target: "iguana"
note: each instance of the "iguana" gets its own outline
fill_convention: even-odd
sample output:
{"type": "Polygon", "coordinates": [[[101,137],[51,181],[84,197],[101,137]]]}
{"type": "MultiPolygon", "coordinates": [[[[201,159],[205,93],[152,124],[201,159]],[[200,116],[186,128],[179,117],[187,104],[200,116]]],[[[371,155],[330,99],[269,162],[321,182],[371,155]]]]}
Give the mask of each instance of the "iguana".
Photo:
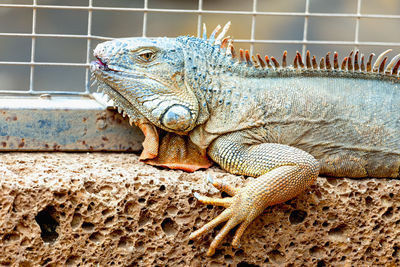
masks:
{"type": "Polygon", "coordinates": [[[202,38],[183,36],[175,38],[131,38],[117,39],[99,44],[93,52],[97,60],[91,63],[92,74],[98,83],[98,88],[112,99],[120,112],[143,131],[145,138],[140,159],[150,164],[191,171],[209,167],[213,161],[232,174],[259,177],[241,189],[210,179],[211,183],[218,189],[227,193],[233,197],[218,199],[194,194],[201,203],[226,207],[221,214],[190,235],[190,240],[199,237],[223,222],[228,221],[212,242],[207,254],[212,255],[227,233],[239,223],[231,245],[236,247],[247,226],[268,206],[283,202],[295,197],[315,182],[319,174],[337,177],[377,177],[400,178],[400,79],[399,74],[400,54],[394,57],[386,67],[386,54],[392,50],[384,51],[372,64],[373,53],[368,58],[356,51],[352,52],[339,63],[337,52],[331,60],[329,53],[319,61],[307,51],[304,62],[298,51],[291,65],[287,64],[287,54],[285,50],[281,63],[273,57],[250,56],[248,51],[235,51],[231,37],[224,37],[231,23],[227,23],[223,29],[219,26],[207,37],[205,26],[202,38]]]}

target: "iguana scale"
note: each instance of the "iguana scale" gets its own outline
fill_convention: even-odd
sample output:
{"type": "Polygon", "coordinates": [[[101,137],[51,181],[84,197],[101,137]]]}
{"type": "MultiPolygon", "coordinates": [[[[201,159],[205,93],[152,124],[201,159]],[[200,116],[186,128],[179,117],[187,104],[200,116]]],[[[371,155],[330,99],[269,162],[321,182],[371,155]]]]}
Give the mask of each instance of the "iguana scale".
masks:
{"type": "Polygon", "coordinates": [[[400,55],[395,56],[385,68],[388,50],[381,54],[373,64],[373,53],[368,58],[357,51],[353,52],[340,63],[336,52],[331,60],[329,52],[319,63],[307,52],[305,60],[297,53],[291,66],[287,62],[287,55],[285,51],[281,63],[273,57],[250,56],[249,52],[241,50],[237,54],[230,38],[225,36],[230,24],[228,23],[217,37],[221,27],[217,26],[208,39],[205,28],[203,38],[184,36],[173,38],[135,38],[117,39],[99,44],[93,53],[97,59],[91,66],[93,75],[98,83],[98,88],[112,99],[120,112],[141,129],[145,135],[141,160],[151,164],[189,171],[208,167],[214,162],[218,163],[222,168],[234,174],[259,177],[241,189],[210,180],[216,188],[229,194],[231,198],[216,199],[194,194],[201,203],[222,206],[226,208],[220,215],[190,235],[191,240],[204,234],[222,222],[228,221],[210,245],[208,255],[212,255],[217,247],[230,230],[240,223],[232,242],[233,246],[238,246],[239,240],[247,226],[268,206],[286,201],[296,196],[313,184],[319,174],[337,177],[377,177],[400,178],[400,79],[399,75],[400,55]]]}

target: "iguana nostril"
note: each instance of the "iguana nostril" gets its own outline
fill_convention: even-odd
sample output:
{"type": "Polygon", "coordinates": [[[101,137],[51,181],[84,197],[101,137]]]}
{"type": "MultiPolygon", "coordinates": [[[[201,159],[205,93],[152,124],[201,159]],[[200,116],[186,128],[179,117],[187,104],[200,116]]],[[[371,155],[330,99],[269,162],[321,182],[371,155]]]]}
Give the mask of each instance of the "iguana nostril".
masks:
{"type": "Polygon", "coordinates": [[[175,105],[171,107],[164,113],[164,114],[161,119],[162,124],[166,127],[173,130],[179,131],[183,131],[189,128],[190,124],[192,120],[190,111],[187,107],[180,105],[175,105]]]}

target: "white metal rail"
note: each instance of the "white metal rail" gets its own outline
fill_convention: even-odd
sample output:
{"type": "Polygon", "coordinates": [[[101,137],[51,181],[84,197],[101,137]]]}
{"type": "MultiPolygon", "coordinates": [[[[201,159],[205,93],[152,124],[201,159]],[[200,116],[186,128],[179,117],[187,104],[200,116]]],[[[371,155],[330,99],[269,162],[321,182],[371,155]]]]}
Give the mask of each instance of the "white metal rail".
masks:
{"type": "Polygon", "coordinates": [[[98,36],[92,34],[92,15],[93,11],[143,12],[143,18],[142,37],[147,36],[148,13],[176,13],[197,14],[197,35],[200,36],[203,14],[213,14],[246,15],[251,16],[251,24],[250,39],[236,39],[235,42],[250,44],[250,52],[253,52],[255,44],[298,44],[302,45],[303,56],[308,45],[316,44],[325,45],[341,45],[352,46],[356,48],[363,46],[385,46],[400,47],[400,43],[372,41],[364,42],[359,40],[360,19],[400,19],[400,15],[361,14],[362,0],[357,0],[357,9],[356,13],[315,13],[309,12],[310,0],[305,0],[305,12],[271,12],[257,11],[257,0],[253,0],[251,11],[203,10],[203,0],[198,0],[198,9],[165,9],[149,8],[148,5],[149,0],[144,0],[143,8],[133,8],[101,7],[93,6],[93,0],[88,0],[88,6],[74,6],[42,5],[38,4],[37,0],[33,0],[32,4],[28,5],[24,4],[0,4],[0,8],[32,9],[32,31],[29,33],[0,33],[0,37],[30,37],[32,40],[30,61],[26,62],[16,61],[0,61],[0,65],[30,66],[30,79],[29,88],[24,91],[20,91],[2,90],[0,86],[0,93],[25,94],[41,94],[45,93],[70,94],[89,94],[90,85],[89,82],[89,66],[91,53],[90,48],[93,39],[104,40],[108,40],[113,38],[106,36],[98,36]],[[58,91],[41,91],[35,90],[34,84],[35,66],[67,66],[80,68],[84,68],[86,72],[86,80],[82,92],[58,91]],[[71,34],[41,34],[36,32],[37,9],[67,10],[88,11],[88,17],[87,34],[83,35],[71,34]],[[35,61],[36,41],[37,38],[75,38],[87,40],[86,59],[86,63],[39,62],[35,61]],[[298,40],[261,40],[255,38],[256,18],[259,16],[292,16],[304,18],[304,23],[303,38],[298,40]],[[356,20],[354,32],[354,39],[351,41],[340,41],[308,40],[307,36],[308,32],[308,20],[312,17],[347,18],[352,18],[356,20]]]}

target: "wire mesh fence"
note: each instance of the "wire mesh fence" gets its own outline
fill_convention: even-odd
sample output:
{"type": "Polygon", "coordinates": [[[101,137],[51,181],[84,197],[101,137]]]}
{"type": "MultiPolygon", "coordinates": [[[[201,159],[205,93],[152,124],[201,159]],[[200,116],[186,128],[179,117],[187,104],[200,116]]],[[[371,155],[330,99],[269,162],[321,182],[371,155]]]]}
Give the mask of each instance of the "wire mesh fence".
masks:
{"type": "Polygon", "coordinates": [[[400,48],[400,2],[395,0],[374,1],[370,0],[339,0],[335,1],[295,0],[270,1],[264,0],[241,1],[223,0],[218,1],[198,0],[189,1],[169,0],[120,0],[116,1],[96,0],[4,0],[0,5],[0,94],[87,94],[91,93],[89,81],[89,65],[93,48],[100,42],[114,38],[138,36],[149,37],[167,36],[172,37],[184,34],[200,35],[203,22],[211,28],[230,20],[233,25],[230,33],[239,47],[263,54],[280,56],[283,50],[288,50],[293,56],[297,49],[304,54],[308,48],[318,56],[322,56],[328,51],[337,51],[346,54],[355,48],[360,49],[365,53],[372,52],[378,53],[387,48],[393,48],[397,52],[400,48]]]}

